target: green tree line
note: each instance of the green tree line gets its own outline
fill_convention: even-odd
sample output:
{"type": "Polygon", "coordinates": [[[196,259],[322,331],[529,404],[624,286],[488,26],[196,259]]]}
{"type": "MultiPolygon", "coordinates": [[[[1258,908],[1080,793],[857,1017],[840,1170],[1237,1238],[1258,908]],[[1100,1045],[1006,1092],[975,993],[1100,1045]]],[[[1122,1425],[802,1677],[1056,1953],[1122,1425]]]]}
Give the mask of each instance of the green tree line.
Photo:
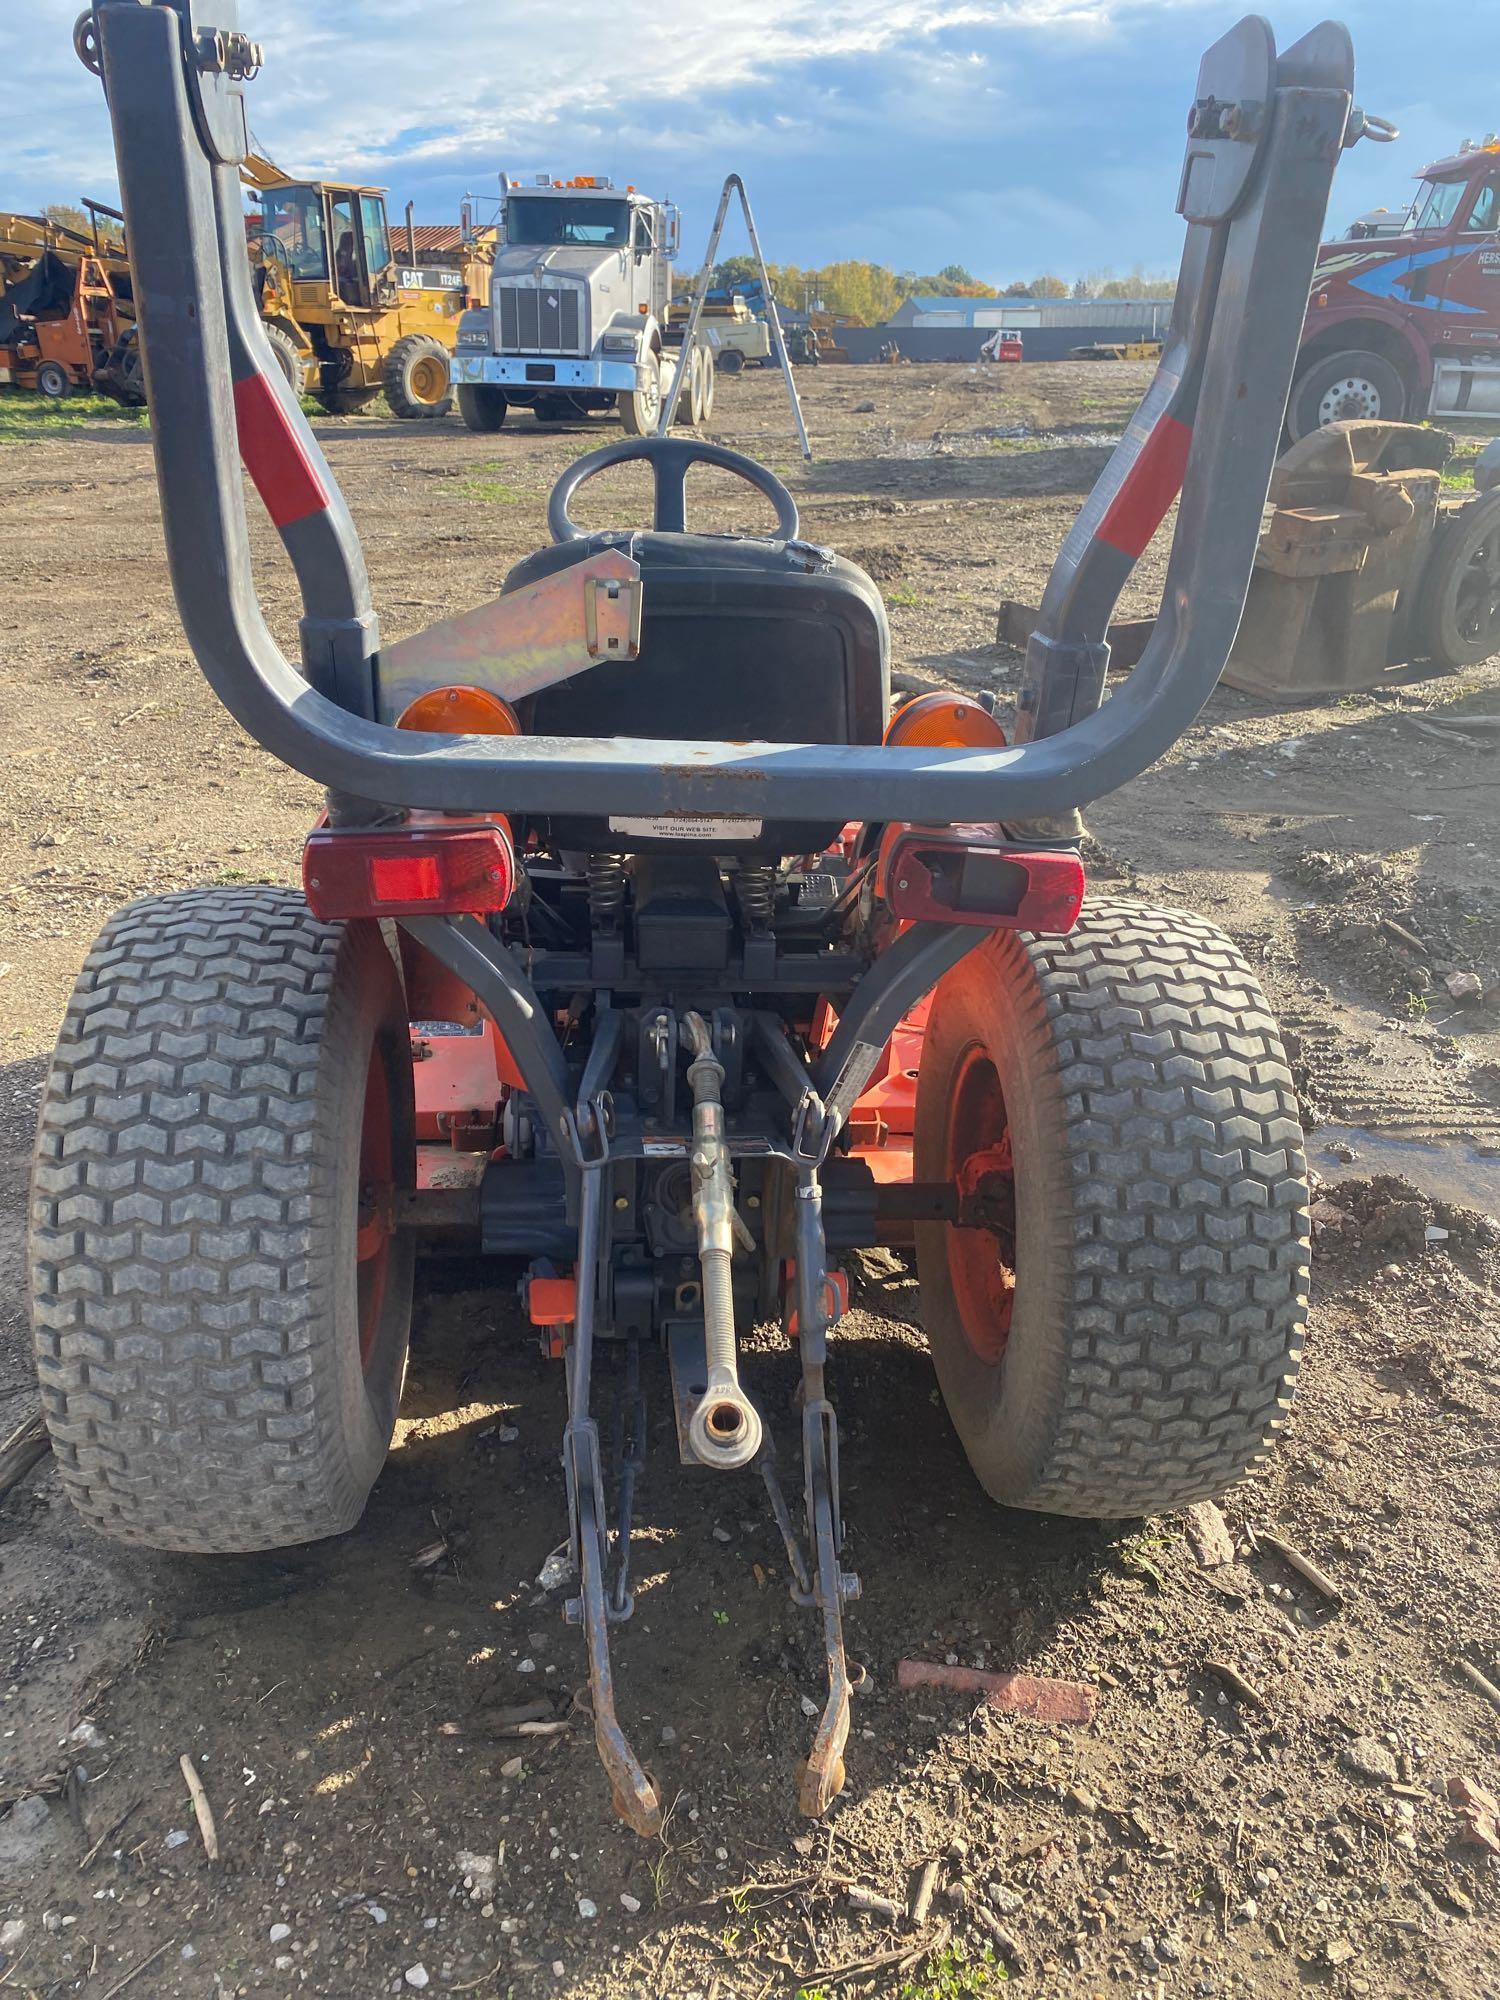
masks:
{"type": "MultiPolygon", "coordinates": [[[[88,213],[80,207],[64,203],[53,203],[45,206],[41,212],[44,219],[57,227],[71,230],[85,237],[91,236],[94,226],[88,213]]],[[[116,243],[124,240],[121,225],[111,217],[101,215],[98,219],[100,240],[116,243]]]]}
{"type": "MultiPolygon", "coordinates": [[[[825,312],[868,326],[886,322],[908,296],[989,299],[1141,298],[1170,299],[1175,291],[1175,277],[1146,271],[1139,263],[1123,276],[1110,269],[1093,271],[1071,284],[1051,271],[996,287],[959,265],[950,265],[935,273],[895,272],[884,266],[861,260],[843,260],[810,270],[793,265],[769,265],[768,271],[778,303],[788,309],[825,312]]],[[[754,259],[736,255],[714,266],[713,285],[731,290],[753,287],[759,278],[754,259]]],[[[691,289],[692,277],[678,279],[684,289],[691,289]]]]}

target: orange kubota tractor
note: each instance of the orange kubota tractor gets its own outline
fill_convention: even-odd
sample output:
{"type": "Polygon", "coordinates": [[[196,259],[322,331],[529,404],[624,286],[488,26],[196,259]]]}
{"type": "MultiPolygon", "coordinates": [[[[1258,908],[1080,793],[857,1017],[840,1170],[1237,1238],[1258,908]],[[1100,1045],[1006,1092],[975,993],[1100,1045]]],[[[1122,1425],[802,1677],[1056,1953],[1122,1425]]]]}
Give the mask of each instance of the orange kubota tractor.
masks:
{"type": "MultiPolygon", "coordinates": [[[[401,1395],[422,1232],[465,1236],[497,1294],[523,1273],[529,1319],[554,1357],[567,1528],[563,1615],[585,1642],[593,1733],[621,1816],[653,1837],[693,1752],[644,1768],[616,1713],[610,1641],[633,1610],[632,1523],[656,1500],[640,1475],[653,1436],[671,1437],[703,1510],[765,1498],[781,1534],[792,1599],[815,1614],[827,1694],[797,1772],[801,1811],[820,1815],[844,1785],[854,1680],[842,1629],[861,1587],[847,1562],[836,1402],[842,1254],[884,1242],[914,1248],[936,1381],[980,1485],[1002,1504],[1091,1517],[1148,1515],[1221,1493],[1261,1457],[1287,1415],[1303,1339],[1310,1226],[1297,1094],[1265,996],[1233,940],[1196,916],[1108,896],[1086,899],[1078,810],[1138,776],[1190,727],[1219,679],[1245,598],[1335,162],[1351,130],[1353,48],[1333,22],[1279,54],[1266,21],[1247,16],[1203,56],[1177,197],[1187,236],[1168,353],[1051,573],[1010,731],[983,704],[948,693],[890,712],[890,641],[881,593],[859,565],[805,538],[794,494],[763,464],[705,441],[636,435],[569,463],[546,505],[550,542],[514,566],[494,599],[384,644],[350,510],[266,343],[239,237],[245,90],[263,55],[216,0],[212,40],[193,0],[95,0],[79,45],[104,76],[136,266],[168,561],[186,633],[208,681],[258,744],[328,790],[303,854],[302,888],[236,884],[148,896],[111,918],[80,974],[42,1099],[30,1231],[38,1373],[63,1487],[88,1520],[125,1543],[204,1555],[263,1550],[349,1531],[383,1465],[401,1395]],[[1180,490],[1162,619],[1136,672],[1105,700],[1108,614],[1180,490]],[[256,599],[242,463],[280,537],[304,601],[294,665],[256,599]],[[697,464],[747,480],[775,517],[760,535],[692,533],[686,476],[697,464]],[[652,472],[652,521],[589,530],[574,511],[583,482],[625,463],[652,472]],[[739,1335],[777,1324],[801,1390],[789,1412],[739,1335]],[[643,1397],[670,1377],[676,1426],[648,1425],[643,1397]],[[776,1473],[776,1434],[801,1463],[793,1495],[776,1473]]],[[[908,1460],[887,1473],[916,1492],[942,1473],[908,1460]]],[[[794,1746],[768,1721],[768,1755],[794,1746]]]]}

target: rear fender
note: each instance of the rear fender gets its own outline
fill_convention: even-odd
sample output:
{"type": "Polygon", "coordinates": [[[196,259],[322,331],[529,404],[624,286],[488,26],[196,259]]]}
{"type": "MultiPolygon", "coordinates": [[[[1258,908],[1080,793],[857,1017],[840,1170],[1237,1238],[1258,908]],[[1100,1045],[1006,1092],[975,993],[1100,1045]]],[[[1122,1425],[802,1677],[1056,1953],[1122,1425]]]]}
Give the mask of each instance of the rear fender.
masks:
{"type": "Polygon", "coordinates": [[[1297,378],[1324,357],[1343,350],[1372,352],[1387,360],[1400,371],[1407,382],[1425,395],[1430,391],[1433,377],[1433,360],[1431,350],[1405,321],[1373,320],[1355,310],[1336,310],[1316,315],[1316,330],[1306,338],[1298,356],[1297,378]]]}
{"type": "Polygon", "coordinates": [[[526,1088],[518,1064],[472,987],[415,939],[405,927],[397,927],[397,938],[411,1024],[415,1088],[421,1138],[439,1137],[438,1114],[493,1112],[506,1090],[526,1088]],[[424,1035],[423,1025],[452,1024],[470,1032],[459,1035],[424,1035]]]}

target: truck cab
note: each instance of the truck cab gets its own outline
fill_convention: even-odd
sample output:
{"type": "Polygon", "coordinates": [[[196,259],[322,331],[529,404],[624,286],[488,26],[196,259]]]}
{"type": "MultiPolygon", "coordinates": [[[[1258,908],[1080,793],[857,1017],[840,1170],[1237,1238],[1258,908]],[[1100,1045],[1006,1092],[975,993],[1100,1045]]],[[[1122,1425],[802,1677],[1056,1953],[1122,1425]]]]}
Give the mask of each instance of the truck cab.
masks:
{"type": "Polygon", "coordinates": [[[670,266],[677,256],[680,226],[676,208],[596,175],[557,180],[543,174],[528,182],[502,177],[502,200],[488,305],[465,313],[459,326],[455,370],[461,415],[473,430],[497,430],[510,406],[531,407],[541,419],[553,420],[617,407],[627,430],[643,434],[654,428],[663,388],[663,353],[670,292],[670,266]]]}
{"type": "Polygon", "coordinates": [[[1326,243],[1320,250],[1288,414],[1288,429],[1295,440],[1340,419],[1463,419],[1500,422],[1500,142],[1493,137],[1425,167],[1405,220],[1390,233],[1326,243]]]}

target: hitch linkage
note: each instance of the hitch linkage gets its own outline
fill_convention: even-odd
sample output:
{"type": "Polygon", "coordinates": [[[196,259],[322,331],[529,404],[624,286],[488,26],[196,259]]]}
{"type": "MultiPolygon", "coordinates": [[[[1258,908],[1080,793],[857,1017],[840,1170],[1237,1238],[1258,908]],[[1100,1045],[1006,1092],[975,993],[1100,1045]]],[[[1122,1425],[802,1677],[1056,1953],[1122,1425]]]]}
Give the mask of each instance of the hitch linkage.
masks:
{"type": "MultiPolygon", "coordinates": [[[[660,1793],[622,1730],[616,1708],[607,1628],[632,1616],[628,1567],[636,1485],[645,1460],[645,1410],[637,1338],[626,1343],[617,1430],[620,1476],[613,1578],[599,1431],[591,1410],[595,1328],[606,1249],[610,1103],[594,1061],[566,1126],[579,1176],[576,1316],[566,1358],[569,1408],[562,1453],[569,1512],[569,1544],[579,1592],[564,1603],[566,1621],[584,1627],[596,1744],[620,1815],[638,1834],[655,1836],[663,1824],[660,1793]]],[[[808,1561],[777,1477],[773,1439],[739,1386],[734,1366],[732,1295],[724,1272],[728,1375],[721,1381],[709,1370],[710,1395],[741,1397],[754,1416],[755,1451],[745,1462],[760,1474],[787,1556],[792,1600],[821,1612],[828,1693],[813,1743],[799,1773],[799,1806],[807,1816],[820,1816],[842,1788],[852,1685],[843,1642],[842,1605],[860,1594],[859,1578],[843,1568],[837,1421],[825,1384],[829,1293],[819,1174],[838,1124],[814,1091],[806,1088],[794,1112],[789,1153],[794,1176],[795,1285],[784,1306],[789,1330],[795,1318],[802,1365],[800,1389],[804,1511],[808,1561]]],[[[713,1216],[731,1233],[717,1207],[733,1208],[733,1184],[723,1143],[711,1045],[705,1022],[690,1014],[687,1038],[695,1056],[688,1072],[695,1099],[695,1176],[712,1183],[713,1216]],[[720,1119],[697,1116],[707,1105],[720,1119]]]]}
{"type": "Polygon", "coordinates": [[[625,1589],[629,1516],[627,1499],[633,1499],[634,1471],[622,1493],[620,1570],[613,1599],[607,1592],[608,1538],[598,1428],[590,1413],[594,1318],[598,1299],[608,1152],[608,1099],[602,1089],[589,1100],[581,1096],[570,1124],[579,1174],[577,1296],[573,1338],[567,1354],[569,1414],[563,1440],[563,1461],[569,1508],[571,1552],[580,1594],[565,1603],[564,1614],[569,1623],[582,1623],[587,1646],[590,1693],[597,1749],[610,1781],[617,1813],[632,1829],[647,1838],[659,1833],[662,1822],[661,1798],[621,1728],[616,1712],[608,1638],[610,1617],[627,1618],[633,1606],[625,1589]]]}
{"type": "Polygon", "coordinates": [[[819,1175],[837,1126],[814,1091],[807,1091],[794,1120],[796,1300],[802,1370],[801,1387],[805,1509],[813,1572],[811,1592],[792,1591],[797,1600],[814,1604],[822,1616],[828,1695],[799,1782],[799,1807],[806,1816],[819,1817],[843,1788],[845,1776],[843,1752],[849,1735],[851,1684],[843,1638],[842,1606],[860,1594],[859,1577],[841,1566],[843,1534],[839,1492],[837,1419],[825,1387],[828,1314],[827,1258],[819,1175]]]}

